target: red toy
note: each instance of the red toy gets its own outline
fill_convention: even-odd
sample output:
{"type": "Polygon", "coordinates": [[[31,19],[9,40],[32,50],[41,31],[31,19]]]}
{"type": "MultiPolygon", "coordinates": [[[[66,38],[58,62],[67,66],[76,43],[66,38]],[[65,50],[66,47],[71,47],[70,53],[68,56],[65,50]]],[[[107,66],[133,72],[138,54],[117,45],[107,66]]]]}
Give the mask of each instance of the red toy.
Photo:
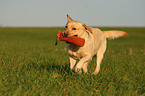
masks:
{"type": "Polygon", "coordinates": [[[67,37],[62,36],[62,32],[60,31],[58,31],[57,38],[58,41],[57,40],[55,44],[56,46],[58,42],[59,41],[67,41],[68,42],[76,45],[80,47],[82,47],[84,44],[85,43],[85,39],[78,37],[75,36],[67,37]]]}

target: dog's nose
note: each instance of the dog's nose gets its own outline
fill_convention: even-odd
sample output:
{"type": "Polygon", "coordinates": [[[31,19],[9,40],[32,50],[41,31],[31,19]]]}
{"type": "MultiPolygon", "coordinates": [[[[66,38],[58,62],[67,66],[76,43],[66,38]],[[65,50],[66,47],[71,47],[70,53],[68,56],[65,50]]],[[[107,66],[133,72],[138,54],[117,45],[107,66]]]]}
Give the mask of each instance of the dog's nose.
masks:
{"type": "Polygon", "coordinates": [[[69,36],[68,35],[68,32],[64,32],[61,34],[65,37],[69,36]]]}

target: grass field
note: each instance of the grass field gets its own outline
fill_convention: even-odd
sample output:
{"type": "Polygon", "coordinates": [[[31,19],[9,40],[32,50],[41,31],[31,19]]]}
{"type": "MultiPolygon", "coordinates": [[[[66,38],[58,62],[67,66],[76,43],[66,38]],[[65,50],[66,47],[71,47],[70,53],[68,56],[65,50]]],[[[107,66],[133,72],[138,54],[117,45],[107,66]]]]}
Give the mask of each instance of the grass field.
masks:
{"type": "Polygon", "coordinates": [[[67,53],[66,46],[64,42],[59,42],[58,46],[54,46],[55,42],[56,35],[59,30],[63,31],[63,28],[0,28],[0,96],[65,96],[63,95],[70,96],[145,96],[145,28],[129,28],[125,27],[115,28],[105,28],[99,28],[102,30],[121,30],[125,31],[129,33],[129,37],[120,38],[113,40],[108,40],[107,50],[105,54],[104,58],[101,64],[101,69],[99,74],[96,76],[89,75],[95,70],[95,65],[96,59],[94,58],[90,63],[88,67],[88,74],[79,75],[73,72],[69,68],[69,61],[67,53]]]}

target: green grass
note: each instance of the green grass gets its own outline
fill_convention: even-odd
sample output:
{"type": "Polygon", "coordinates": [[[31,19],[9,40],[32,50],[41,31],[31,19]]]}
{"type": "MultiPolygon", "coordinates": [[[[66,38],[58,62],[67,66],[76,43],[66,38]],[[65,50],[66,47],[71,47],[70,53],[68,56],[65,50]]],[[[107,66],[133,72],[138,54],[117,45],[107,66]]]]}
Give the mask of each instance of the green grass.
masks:
{"type": "Polygon", "coordinates": [[[144,96],[145,94],[145,33],[145,28],[130,28],[124,27],[116,28],[105,28],[105,27],[99,29],[104,30],[121,30],[125,31],[129,33],[129,37],[121,38],[113,40],[108,40],[107,50],[105,54],[104,58],[101,64],[101,68],[100,73],[96,76],[92,76],[91,73],[95,70],[95,66],[96,58],[91,61],[88,67],[88,74],[79,75],[73,72],[69,68],[69,60],[67,52],[65,42],[59,42],[58,46],[54,46],[57,32],[59,30],[63,31],[63,28],[0,28],[0,96],[65,96],[63,95],[70,96],[130,96],[144,96]]]}

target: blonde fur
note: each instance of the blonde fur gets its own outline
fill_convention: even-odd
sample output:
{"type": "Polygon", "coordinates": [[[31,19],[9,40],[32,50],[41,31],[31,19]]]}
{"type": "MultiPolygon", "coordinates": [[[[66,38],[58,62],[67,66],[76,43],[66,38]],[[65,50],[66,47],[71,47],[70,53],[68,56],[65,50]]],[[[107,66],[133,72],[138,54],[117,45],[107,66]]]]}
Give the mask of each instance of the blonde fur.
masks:
{"type": "Polygon", "coordinates": [[[123,31],[109,30],[111,31],[102,31],[104,34],[106,38],[111,39],[117,38],[120,37],[125,37],[129,35],[125,32],[123,31]]]}
{"type": "Polygon", "coordinates": [[[106,45],[107,43],[106,38],[110,38],[112,39],[125,36],[129,36],[128,35],[126,32],[120,31],[101,31],[101,30],[97,28],[93,28],[89,27],[86,25],[77,21],[73,21],[73,19],[68,15],[67,14],[68,19],[68,23],[66,24],[64,33],[65,33],[69,34],[67,35],[68,37],[71,36],[77,35],[77,36],[85,39],[85,43],[84,46],[80,47],[73,44],[67,44],[67,48],[70,60],[70,68],[76,72],[81,73],[82,73],[82,70],[80,69],[83,69],[84,73],[87,73],[87,69],[88,63],[92,60],[93,56],[95,56],[96,54],[97,59],[96,63],[97,63],[95,70],[92,74],[95,75],[99,73],[100,67],[101,62],[103,58],[103,56],[106,50],[106,45]],[[79,59],[79,61],[76,65],[76,60],[79,59]]]}

